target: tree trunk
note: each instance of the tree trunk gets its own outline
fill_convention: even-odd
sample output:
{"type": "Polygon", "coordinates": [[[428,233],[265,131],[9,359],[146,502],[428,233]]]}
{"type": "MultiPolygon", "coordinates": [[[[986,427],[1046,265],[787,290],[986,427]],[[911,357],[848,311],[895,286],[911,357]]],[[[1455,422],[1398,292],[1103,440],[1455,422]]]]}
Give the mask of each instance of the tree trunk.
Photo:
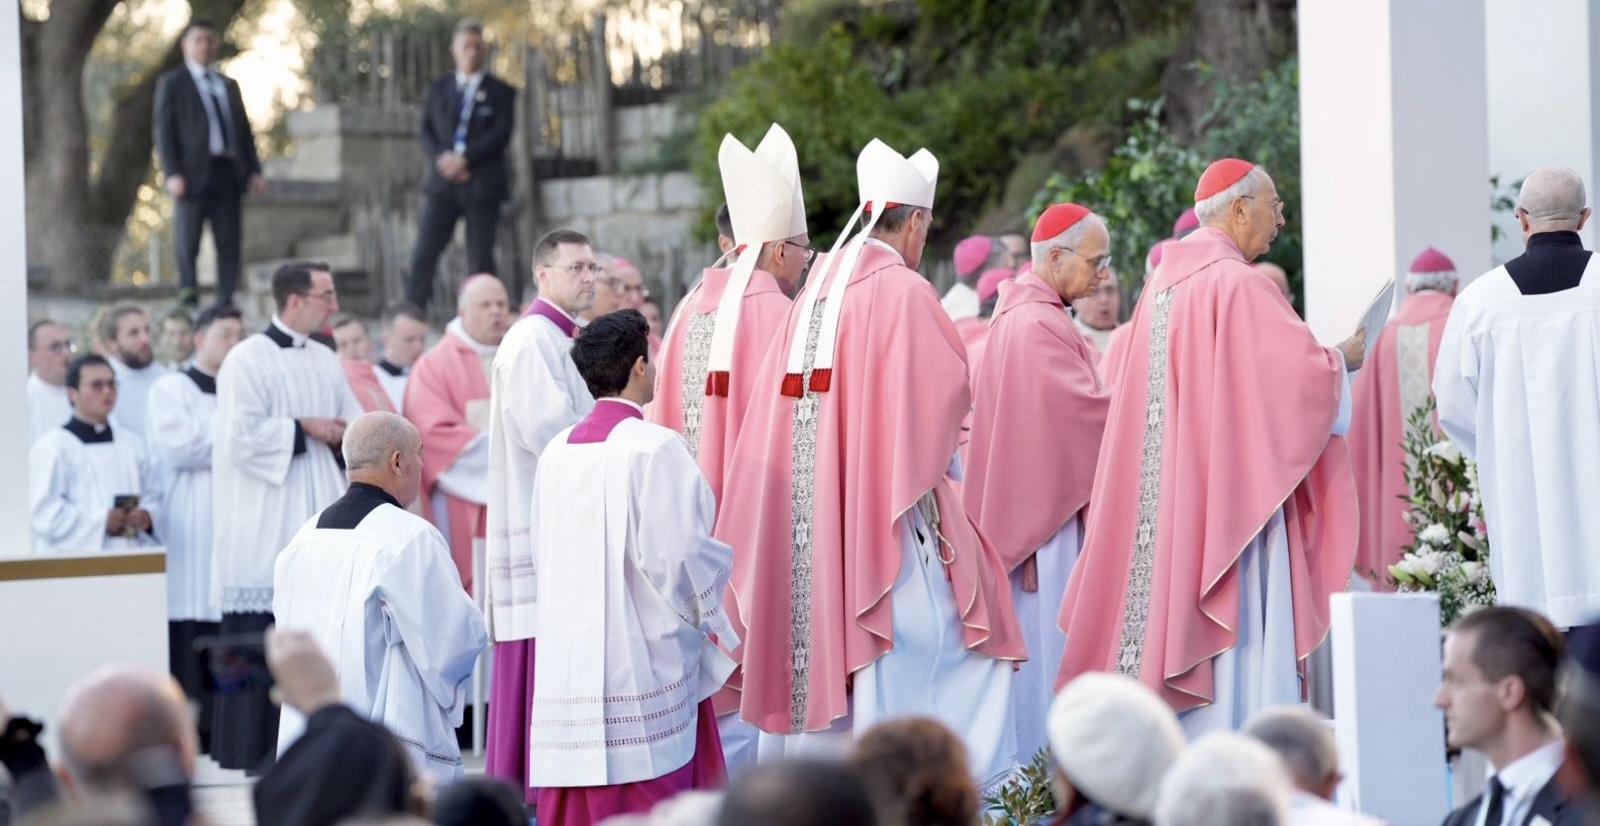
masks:
{"type": "Polygon", "coordinates": [[[1193,142],[1198,136],[1198,126],[1213,104],[1218,85],[1251,82],[1285,58],[1295,49],[1295,0],[1195,0],[1189,28],[1160,79],[1168,125],[1183,142],[1193,142]],[[1198,67],[1209,67],[1209,74],[1198,67]]]}
{"type": "MultiPolygon", "coordinates": [[[[115,95],[112,123],[98,174],[91,183],[87,117],[81,91],[87,56],[120,0],[85,0],[51,3],[48,20],[23,20],[26,188],[30,262],[47,266],[52,284],[73,289],[107,281],[140,187],[150,176],[153,144],[153,102],[155,85],[161,73],[181,63],[181,53],[175,43],[157,64],[131,79],[115,95]]],[[[210,18],[225,32],[248,0],[191,0],[194,16],[210,18]]]]}

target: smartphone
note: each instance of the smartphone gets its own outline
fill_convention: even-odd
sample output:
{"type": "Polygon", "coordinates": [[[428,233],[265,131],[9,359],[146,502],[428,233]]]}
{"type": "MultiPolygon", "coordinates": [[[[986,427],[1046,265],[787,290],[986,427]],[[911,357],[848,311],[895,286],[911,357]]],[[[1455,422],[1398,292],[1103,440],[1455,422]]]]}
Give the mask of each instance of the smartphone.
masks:
{"type": "Polygon", "coordinates": [[[127,511],[131,511],[139,508],[140,504],[140,497],[137,495],[118,495],[114,497],[113,503],[115,508],[127,511]]]}
{"type": "Polygon", "coordinates": [[[252,690],[267,690],[274,684],[267,665],[265,653],[264,632],[253,633],[212,635],[197,638],[194,643],[196,654],[202,657],[216,692],[220,694],[252,690]]]}

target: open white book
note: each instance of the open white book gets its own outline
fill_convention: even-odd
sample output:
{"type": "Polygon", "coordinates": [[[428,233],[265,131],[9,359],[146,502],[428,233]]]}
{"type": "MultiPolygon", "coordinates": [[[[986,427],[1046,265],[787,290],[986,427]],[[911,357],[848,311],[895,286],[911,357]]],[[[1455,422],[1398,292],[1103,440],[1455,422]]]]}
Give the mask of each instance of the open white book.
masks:
{"type": "Polygon", "coordinates": [[[1371,357],[1378,337],[1388,320],[1392,309],[1395,287],[1395,282],[1392,278],[1384,284],[1363,314],[1357,329],[1365,329],[1365,352],[1371,357]]]}

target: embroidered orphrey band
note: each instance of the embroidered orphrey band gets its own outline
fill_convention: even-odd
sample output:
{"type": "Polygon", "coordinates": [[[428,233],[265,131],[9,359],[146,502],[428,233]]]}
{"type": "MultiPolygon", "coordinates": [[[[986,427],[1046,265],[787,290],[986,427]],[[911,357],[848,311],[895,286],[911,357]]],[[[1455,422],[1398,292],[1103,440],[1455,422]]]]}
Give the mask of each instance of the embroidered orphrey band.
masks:
{"type": "Polygon", "coordinates": [[[1430,324],[1421,324],[1396,327],[1396,354],[1398,373],[1399,421],[1408,422],[1416,409],[1426,403],[1431,392],[1431,377],[1429,373],[1430,324]]]}
{"type": "Polygon", "coordinates": [[[1168,375],[1168,324],[1173,288],[1169,288],[1156,296],[1151,326],[1145,419],[1140,468],[1140,483],[1134,549],[1124,604],[1116,672],[1138,680],[1141,671],[1148,619],[1158,522],[1162,455],[1168,375]]]}
{"type": "Polygon", "coordinates": [[[820,396],[809,388],[809,373],[815,361],[822,324],[824,300],[818,300],[809,322],[802,370],[804,391],[801,398],[795,400],[792,430],[791,521],[791,578],[790,601],[791,677],[790,720],[793,732],[805,731],[811,651],[811,620],[814,478],[820,396]]]}
{"type": "Polygon", "coordinates": [[[684,336],[684,367],[681,378],[683,434],[693,455],[698,456],[700,434],[703,418],[703,407],[706,396],[706,381],[712,337],[716,324],[716,311],[705,314],[690,314],[684,336]]]}

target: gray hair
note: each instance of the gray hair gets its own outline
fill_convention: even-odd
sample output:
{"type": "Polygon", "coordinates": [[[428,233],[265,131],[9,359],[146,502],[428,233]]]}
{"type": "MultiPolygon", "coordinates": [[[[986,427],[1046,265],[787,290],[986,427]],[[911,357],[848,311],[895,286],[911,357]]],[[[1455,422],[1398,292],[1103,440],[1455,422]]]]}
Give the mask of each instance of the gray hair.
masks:
{"type": "Polygon", "coordinates": [[[1404,284],[1408,292],[1413,293],[1424,291],[1451,292],[1455,289],[1459,278],[1455,271],[1439,271],[1437,272],[1409,272],[1405,275],[1404,284]]]}
{"type": "Polygon", "coordinates": [[[342,447],[347,473],[378,466],[388,461],[393,452],[409,452],[421,441],[418,432],[410,422],[397,414],[381,411],[375,411],[364,414],[351,423],[345,434],[342,447]]]}
{"type": "Polygon", "coordinates": [[[1053,238],[1032,242],[1030,246],[1033,266],[1036,270],[1041,268],[1048,257],[1050,250],[1057,247],[1074,248],[1080,244],[1088,232],[1089,228],[1096,225],[1109,230],[1103,217],[1096,213],[1091,213],[1053,238]]]}
{"type": "Polygon", "coordinates": [[[1325,783],[1338,773],[1338,755],[1335,741],[1326,719],[1307,709],[1297,706],[1282,706],[1263,710],[1249,718],[1241,732],[1261,742],[1276,752],[1299,786],[1308,791],[1325,783]]]}
{"type": "Polygon", "coordinates": [[[1281,826],[1287,822],[1291,785],[1285,769],[1275,754],[1260,742],[1233,732],[1219,732],[1201,737],[1178,758],[1162,781],[1154,818],[1155,826],[1281,826]]]}
{"type": "Polygon", "coordinates": [[[1526,213],[1529,224],[1534,231],[1571,230],[1576,228],[1586,204],[1585,186],[1581,176],[1570,168],[1553,166],[1534,170],[1522,183],[1516,207],[1526,213]]]}
{"type": "Polygon", "coordinates": [[[1232,185],[1210,197],[1196,203],[1194,207],[1197,218],[1201,225],[1213,225],[1225,219],[1233,202],[1242,198],[1254,197],[1271,178],[1262,166],[1254,166],[1249,173],[1232,185]]]}

